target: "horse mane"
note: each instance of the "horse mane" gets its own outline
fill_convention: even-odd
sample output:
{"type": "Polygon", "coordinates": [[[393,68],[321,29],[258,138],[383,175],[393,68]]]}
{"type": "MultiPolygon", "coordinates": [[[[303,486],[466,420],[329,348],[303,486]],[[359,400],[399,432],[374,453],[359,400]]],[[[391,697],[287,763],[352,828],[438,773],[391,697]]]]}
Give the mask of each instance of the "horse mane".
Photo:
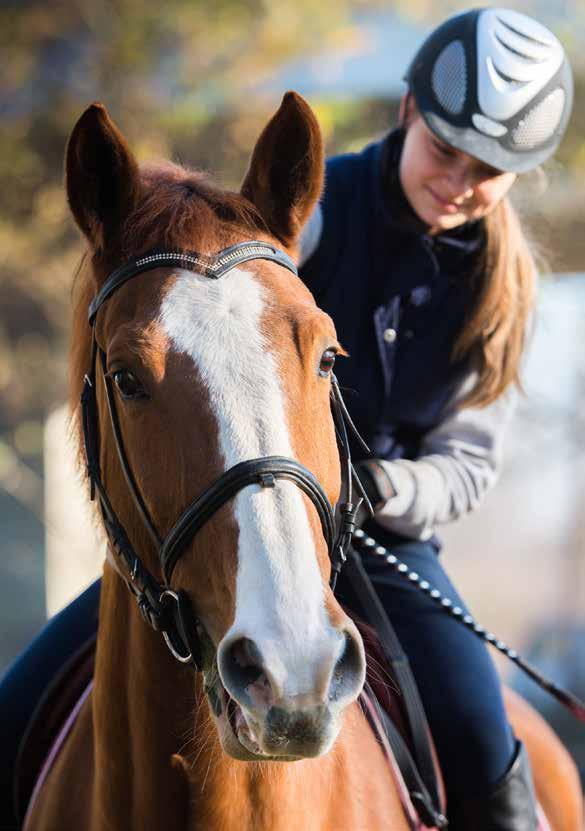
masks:
{"type": "MultiPolygon", "coordinates": [[[[127,218],[120,232],[121,250],[118,256],[120,264],[151,249],[186,250],[193,249],[201,253],[212,253],[242,239],[271,236],[257,207],[239,193],[223,189],[213,182],[205,172],[167,161],[160,161],[143,165],[140,169],[140,194],[137,206],[127,218]]],[[[72,294],[73,308],[70,347],[69,403],[71,415],[71,431],[78,451],[79,461],[83,466],[83,444],[79,402],[85,374],[89,368],[91,349],[91,330],[87,321],[87,309],[97,289],[92,267],[98,258],[86,250],[74,276],[72,294]]]]}

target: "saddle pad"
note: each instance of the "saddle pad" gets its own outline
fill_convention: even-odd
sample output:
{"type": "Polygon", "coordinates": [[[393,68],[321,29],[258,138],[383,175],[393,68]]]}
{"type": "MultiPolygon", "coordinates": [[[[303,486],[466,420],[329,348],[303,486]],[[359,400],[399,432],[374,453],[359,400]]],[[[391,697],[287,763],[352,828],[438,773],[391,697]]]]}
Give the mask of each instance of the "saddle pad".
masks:
{"type": "Polygon", "coordinates": [[[37,798],[53,765],[73,726],[85,701],[91,692],[93,685],[93,680],[87,686],[79,699],[73,708],[64,724],[56,737],[46,758],[35,784],[27,809],[23,825],[23,831],[26,831],[31,813],[37,798]]]}
{"type": "Polygon", "coordinates": [[[15,776],[15,802],[18,819],[21,823],[25,815],[41,771],[60,733],[93,677],[95,660],[96,635],[92,635],[62,667],[47,688],[35,709],[19,747],[15,776]]]}

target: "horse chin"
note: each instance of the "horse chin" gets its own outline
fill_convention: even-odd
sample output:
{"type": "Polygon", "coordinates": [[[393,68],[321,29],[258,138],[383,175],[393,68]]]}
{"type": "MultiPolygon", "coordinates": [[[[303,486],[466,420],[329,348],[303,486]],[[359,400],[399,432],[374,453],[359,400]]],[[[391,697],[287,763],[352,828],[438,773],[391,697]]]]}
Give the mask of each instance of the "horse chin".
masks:
{"type": "Polygon", "coordinates": [[[338,729],[327,729],[327,735],[307,744],[289,739],[281,735],[275,736],[274,732],[264,726],[254,724],[254,719],[243,711],[239,704],[232,699],[220,683],[221,691],[216,688],[216,694],[220,695],[222,704],[221,711],[213,713],[223,751],[231,757],[239,761],[268,762],[293,762],[322,755],[330,750],[337,736],[338,729]],[[271,749],[267,752],[262,746],[262,734],[267,734],[271,749]],[[295,747],[296,753],[288,752],[291,744],[295,747]],[[276,746],[282,746],[282,753],[276,746]]]}

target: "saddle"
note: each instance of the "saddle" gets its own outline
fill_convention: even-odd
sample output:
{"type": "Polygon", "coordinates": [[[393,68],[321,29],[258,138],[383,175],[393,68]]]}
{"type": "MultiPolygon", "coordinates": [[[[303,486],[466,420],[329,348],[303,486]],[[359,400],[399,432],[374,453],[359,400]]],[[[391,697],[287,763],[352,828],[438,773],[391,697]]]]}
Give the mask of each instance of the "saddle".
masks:
{"type": "MultiPolygon", "coordinates": [[[[377,607],[369,591],[376,595],[356,553],[350,550],[346,567],[360,600],[367,623],[352,615],[364,641],[367,659],[366,683],[360,698],[360,705],[384,751],[401,795],[405,812],[413,830],[424,828],[442,828],[446,824],[443,789],[434,747],[407,659],[379,602],[377,607]]],[[[36,707],[20,746],[15,779],[15,794],[17,815],[21,825],[38,781],[44,774],[46,765],[62,742],[79,702],[93,680],[97,636],[94,635],[66,662],[54,678],[36,707]]]]}

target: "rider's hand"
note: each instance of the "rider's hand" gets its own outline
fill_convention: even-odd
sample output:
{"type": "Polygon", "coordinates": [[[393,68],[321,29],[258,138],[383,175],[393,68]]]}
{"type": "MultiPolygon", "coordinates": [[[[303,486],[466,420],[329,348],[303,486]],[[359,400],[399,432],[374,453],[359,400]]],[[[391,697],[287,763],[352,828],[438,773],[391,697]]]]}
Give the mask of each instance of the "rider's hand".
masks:
{"type": "MultiPolygon", "coordinates": [[[[355,465],[356,471],[373,508],[374,513],[390,500],[396,493],[389,475],[379,459],[367,459],[359,462],[355,465]]],[[[359,528],[367,519],[370,513],[363,507],[358,513],[357,524],[359,528]]]]}

